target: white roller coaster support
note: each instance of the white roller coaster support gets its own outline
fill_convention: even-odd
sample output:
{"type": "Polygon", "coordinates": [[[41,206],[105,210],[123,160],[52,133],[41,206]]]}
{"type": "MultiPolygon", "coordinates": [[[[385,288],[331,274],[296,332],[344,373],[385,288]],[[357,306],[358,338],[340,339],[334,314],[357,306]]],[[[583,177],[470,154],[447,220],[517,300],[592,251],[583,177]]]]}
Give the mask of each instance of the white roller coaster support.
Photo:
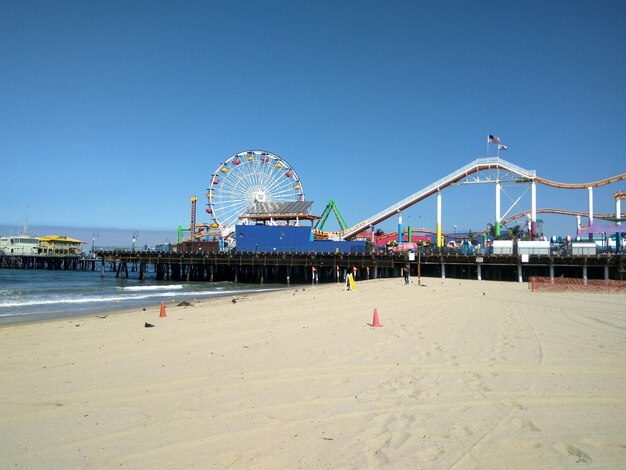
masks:
{"type": "MultiPolygon", "coordinates": [[[[615,217],[618,219],[622,218],[621,217],[621,200],[620,198],[616,198],[615,211],[615,217]]],[[[619,220],[617,223],[616,221],[616,225],[621,225],[621,223],[619,220]]]]}
{"type": "Polygon", "coordinates": [[[436,221],[437,235],[437,247],[443,247],[443,240],[441,226],[442,228],[442,199],[441,192],[439,189],[437,192],[437,217],[436,221]]]}
{"type": "Polygon", "coordinates": [[[495,204],[495,210],[496,230],[495,235],[500,237],[501,213],[501,187],[500,182],[496,183],[495,204]]]}
{"type": "MultiPolygon", "coordinates": [[[[593,222],[593,189],[590,185],[587,189],[588,192],[589,190],[589,224],[590,226],[593,222]]],[[[593,240],[593,233],[589,233],[589,240],[593,240]]]]}
{"type": "Polygon", "coordinates": [[[341,239],[347,239],[351,238],[365,230],[367,227],[375,225],[391,217],[395,214],[432,195],[456,182],[460,181],[469,175],[484,170],[491,170],[498,169],[508,171],[524,178],[534,179],[536,175],[534,170],[527,170],[511,163],[496,157],[478,159],[426,187],[367,219],[353,226],[342,232],[341,239]]]}
{"type": "Polygon", "coordinates": [[[537,211],[536,196],[536,182],[533,180],[531,183],[531,239],[535,240],[536,234],[537,211]]]}

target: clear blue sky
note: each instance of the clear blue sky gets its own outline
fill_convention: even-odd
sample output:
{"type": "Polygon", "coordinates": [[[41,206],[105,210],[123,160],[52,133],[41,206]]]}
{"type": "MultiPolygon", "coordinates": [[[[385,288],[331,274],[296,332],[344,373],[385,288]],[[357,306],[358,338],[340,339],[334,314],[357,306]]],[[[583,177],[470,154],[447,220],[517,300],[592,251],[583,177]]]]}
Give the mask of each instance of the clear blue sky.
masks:
{"type": "MultiPolygon", "coordinates": [[[[0,225],[19,226],[27,210],[30,225],[120,229],[133,233],[152,230],[174,233],[177,226],[189,224],[189,195],[204,196],[211,175],[223,160],[246,149],[265,149],[287,159],[301,176],[307,200],[314,201],[313,211],[320,215],[327,201],[334,198],[349,224],[355,224],[485,154],[487,134],[497,134],[510,149],[499,156],[546,178],[566,182],[587,182],[626,172],[626,1],[429,1],[290,1],[171,1],[1,1],[0,5],[0,225]]],[[[443,195],[443,231],[480,230],[495,219],[494,185],[472,185],[447,189],[443,195]]],[[[587,192],[556,190],[538,186],[538,207],[587,210],[587,192]]],[[[405,211],[405,223],[435,228],[436,214],[434,198],[405,211]]],[[[576,220],[562,216],[540,215],[546,234],[573,234],[576,220]]],[[[616,210],[611,193],[626,186],[620,183],[594,191],[595,213],[607,213],[616,210]]],[[[502,203],[503,214],[526,187],[507,187],[502,203]]],[[[530,208],[529,191],[511,213],[530,208]]],[[[397,222],[392,219],[381,228],[394,231],[397,222]]],[[[202,203],[197,214],[204,221],[202,203]]]]}

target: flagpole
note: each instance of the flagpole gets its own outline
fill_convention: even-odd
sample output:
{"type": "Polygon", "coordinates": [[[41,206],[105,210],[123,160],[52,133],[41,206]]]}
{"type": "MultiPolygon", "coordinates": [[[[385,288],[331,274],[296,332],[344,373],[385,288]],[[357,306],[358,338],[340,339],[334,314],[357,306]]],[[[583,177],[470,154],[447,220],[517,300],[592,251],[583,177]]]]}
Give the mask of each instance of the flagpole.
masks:
{"type": "Polygon", "coordinates": [[[489,135],[487,139],[487,144],[486,157],[489,157],[489,135]]]}

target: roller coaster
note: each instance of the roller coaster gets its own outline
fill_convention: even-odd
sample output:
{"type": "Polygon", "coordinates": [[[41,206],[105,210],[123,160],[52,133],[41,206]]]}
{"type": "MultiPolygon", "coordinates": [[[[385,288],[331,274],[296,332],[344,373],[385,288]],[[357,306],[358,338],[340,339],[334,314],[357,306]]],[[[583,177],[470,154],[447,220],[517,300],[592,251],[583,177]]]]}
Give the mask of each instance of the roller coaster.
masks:
{"type": "MultiPolygon", "coordinates": [[[[571,216],[587,216],[588,214],[583,211],[568,210],[551,208],[540,208],[535,211],[538,213],[544,213],[571,216]]],[[[503,226],[506,225],[517,220],[527,217],[531,212],[530,210],[525,210],[504,218],[501,222],[503,226]]],[[[412,227],[412,234],[425,234],[436,235],[436,230],[427,228],[422,228],[412,227]]],[[[469,236],[465,233],[447,233],[444,235],[448,238],[460,240],[469,236]]],[[[490,227],[479,231],[472,232],[472,237],[480,237],[490,232],[490,227]]],[[[596,217],[600,219],[610,220],[614,219],[613,214],[596,214],[596,217]]],[[[406,229],[403,233],[407,233],[406,229]]]]}
{"type": "Polygon", "coordinates": [[[443,242],[441,231],[441,190],[453,185],[475,183],[495,183],[497,188],[496,195],[496,228],[499,233],[500,224],[530,214],[533,227],[536,220],[536,212],[546,212],[570,215],[587,215],[587,213],[557,209],[536,209],[535,196],[535,184],[539,183],[548,186],[565,189],[589,189],[618,182],[626,179],[626,173],[588,183],[566,183],[550,180],[537,176],[535,171],[525,169],[499,158],[479,158],[424,188],[349,228],[335,233],[337,237],[345,240],[353,238],[359,234],[392,217],[399,214],[404,210],[433,195],[437,195],[437,229],[436,233],[438,244],[443,242]],[[532,188],[532,209],[510,217],[504,221],[500,219],[500,182],[530,183],[532,188]]]}

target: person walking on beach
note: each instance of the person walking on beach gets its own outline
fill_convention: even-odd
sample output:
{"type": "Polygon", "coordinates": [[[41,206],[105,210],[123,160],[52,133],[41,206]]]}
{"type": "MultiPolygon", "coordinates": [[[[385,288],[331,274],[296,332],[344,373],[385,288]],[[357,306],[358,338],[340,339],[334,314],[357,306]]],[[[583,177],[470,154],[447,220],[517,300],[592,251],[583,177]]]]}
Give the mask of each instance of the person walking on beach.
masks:
{"type": "Polygon", "coordinates": [[[409,283],[410,264],[408,263],[406,263],[403,269],[404,271],[404,275],[405,285],[408,285],[409,283]]]}

